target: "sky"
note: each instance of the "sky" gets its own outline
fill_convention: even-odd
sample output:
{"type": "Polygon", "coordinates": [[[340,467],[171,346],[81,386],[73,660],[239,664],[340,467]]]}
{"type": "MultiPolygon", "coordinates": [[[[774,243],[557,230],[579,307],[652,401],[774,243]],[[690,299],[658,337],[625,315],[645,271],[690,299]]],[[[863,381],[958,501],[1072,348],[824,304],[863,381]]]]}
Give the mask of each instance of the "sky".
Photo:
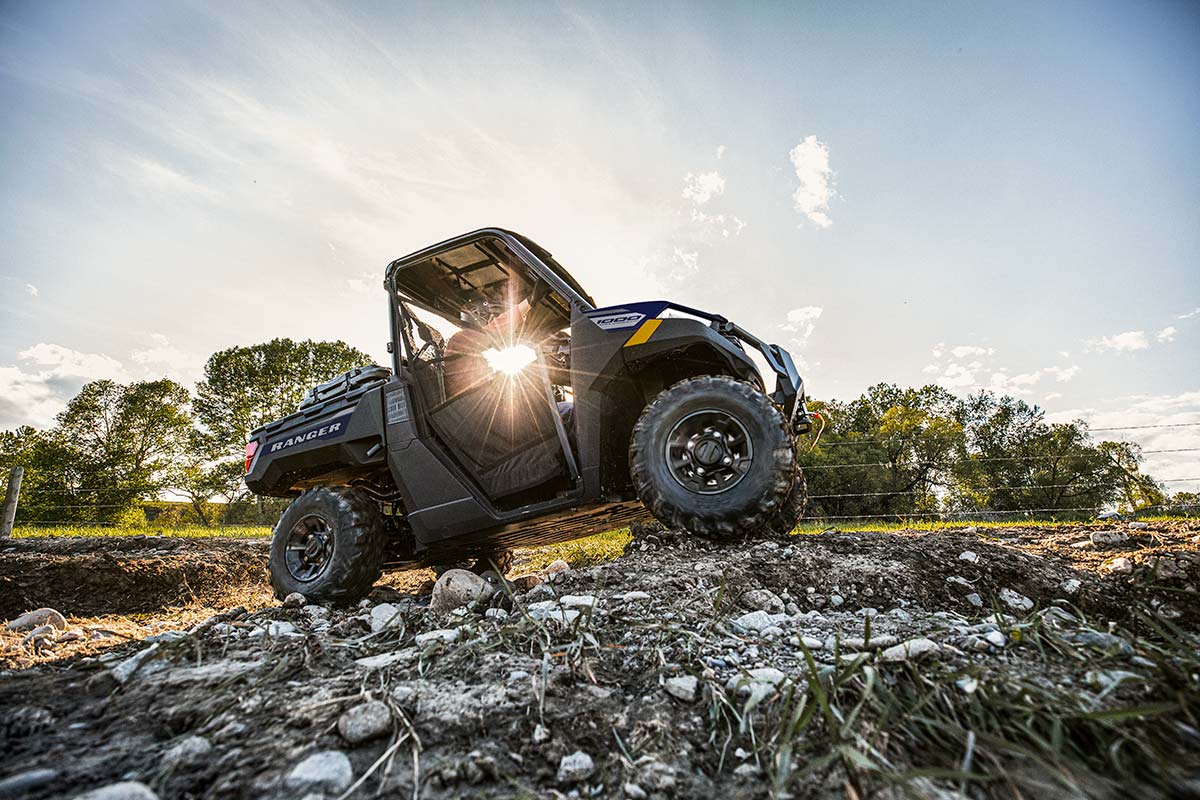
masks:
{"type": "MultiPolygon", "coordinates": [[[[1078,3],[382,3],[71,2],[0,2],[0,428],[47,425],[86,380],[170,377],[191,385],[214,350],[280,337],[345,340],[386,363],[387,318],[382,273],[390,260],[461,232],[492,225],[516,229],[544,245],[603,305],[662,298],[720,313],[794,352],[812,398],[852,399],[874,383],[940,384],[962,395],[986,387],[1039,404],[1051,420],[1083,419],[1098,427],[1200,422],[1200,7],[1188,2],[1078,3]]],[[[1200,452],[1148,455],[1147,468],[1176,490],[1200,487],[1200,452]]],[[[1109,432],[1156,450],[1200,447],[1200,426],[1109,432]]]]}

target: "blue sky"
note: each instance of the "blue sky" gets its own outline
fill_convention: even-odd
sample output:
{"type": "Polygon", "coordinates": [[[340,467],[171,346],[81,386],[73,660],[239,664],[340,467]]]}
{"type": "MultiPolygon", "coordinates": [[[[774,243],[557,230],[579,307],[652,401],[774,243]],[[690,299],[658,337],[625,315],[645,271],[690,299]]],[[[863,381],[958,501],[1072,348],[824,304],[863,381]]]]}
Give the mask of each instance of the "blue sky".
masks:
{"type": "MultiPolygon", "coordinates": [[[[1200,33],[1200,10],[1188,3],[707,4],[436,4],[30,3],[0,5],[0,240],[0,427],[47,423],[81,382],[101,375],[129,379],[167,374],[191,383],[212,350],[282,336],[344,339],[383,359],[387,328],[380,280],[387,261],[447,236],[488,224],[516,228],[550,248],[604,304],[665,297],[725,314],[799,355],[813,396],[848,398],[876,381],[939,382],[961,393],[988,386],[1040,403],[1054,418],[1083,417],[1098,425],[1200,421],[1200,33]]],[[[1136,434],[1151,448],[1200,444],[1186,428],[1136,434]]],[[[1200,475],[1191,453],[1150,462],[1163,478],[1200,475]]]]}

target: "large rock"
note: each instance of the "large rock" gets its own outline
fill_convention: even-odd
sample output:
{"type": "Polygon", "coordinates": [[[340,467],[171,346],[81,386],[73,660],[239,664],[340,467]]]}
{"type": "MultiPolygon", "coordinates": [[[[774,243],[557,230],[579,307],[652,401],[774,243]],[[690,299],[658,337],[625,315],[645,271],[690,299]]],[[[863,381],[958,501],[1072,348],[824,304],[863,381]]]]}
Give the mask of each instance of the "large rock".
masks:
{"type": "Polygon", "coordinates": [[[1106,531],[1102,530],[1091,532],[1090,539],[1092,544],[1098,546],[1111,546],[1123,544],[1128,541],[1128,536],[1124,532],[1118,531],[1106,531]]]}
{"type": "Polygon", "coordinates": [[[680,676],[674,676],[666,679],[664,683],[664,688],[667,693],[676,698],[686,702],[693,702],[696,698],[698,687],[698,681],[696,677],[691,675],[684,675],[680,676]]]}
{"type": "Polygon", "coordinates": [[[429,607],[433,613],[444,614],[474,602],[483,602],[489,599],[497,590],[483,578],[470,571],[461,569],[452,569],[445,572],[437,581],[434,587],[429,607]]]}
{"type": "Polygon", "coordinates": [[[6,625],[6,629],[10,631],[29,631],[45,625],[50,625],[59,630],[64,630],[68,627],[64,616],[55,609],[44,607],[23,614],[6,625]]]}
{"type": "Polygon", "coordinates": [[[377,632],[395,623],[398,619],[399,610],[395,605],[388,603],[382,603],[373,607],[370,612],[370,624],[372,632],[377,632]]]}
{"type": "Polygon", "coordinates": [[[353,769],[349,759],[342,751],[331,750],[313,753],[294,767],[285,779],[285,786],[294,792],[317,791],[323,790],[335,794],[345,791],[353,780],[353,769]]]}
{"type": "Polygon", "coordinates": [[[0,781],[0,798],[5,798],[22,796],[36,788],[52,782],[58,778],[59,774],[58,770],[47,768],[39,768],[16,773],[0,781]]]}
{"type": "Polygon", "coordinates": [[[381,701],[373,700],[352,708],[341,715],[337,722],[338,731],[348,743],[357,744],[382,736],[392,729],[392,715],[388,706],[381,701]]]}
{"type": "Polygon", "coordinates": [[[108,785],[77,796],[75,800],[158,800],[158,796],[145,784],[137,781],[125,781],[108,785]]]}

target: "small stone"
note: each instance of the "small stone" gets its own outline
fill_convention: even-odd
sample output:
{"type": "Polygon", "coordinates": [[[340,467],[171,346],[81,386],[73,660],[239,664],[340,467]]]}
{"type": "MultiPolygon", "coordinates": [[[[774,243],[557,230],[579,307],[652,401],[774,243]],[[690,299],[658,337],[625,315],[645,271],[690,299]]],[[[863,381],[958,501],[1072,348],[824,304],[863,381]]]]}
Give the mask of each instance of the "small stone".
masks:
{"type": "Polygon", "coordinates": [[[960,576],[950,576],[946,578],[946,582],[964,589],[972,589],[973,585],[970,581],[960,576]]]}
{"type": "Polygon", "coordinates": [[[887,662],[899,662],[919,658],[925,655],[938,652],[941,648],[938,644],[927,638],[922,637],[903,642],[885,650],[879,655],[880,660],[887,662]]]}
{"type": "Polygon", "coordinates": [[[338,730],[342,737],[351,744],[358,744],[383,735],[392,729],[392,715],[388,706],[381,701],[373,700],[349,709],[339,717],[337,724],[338,730]]]}
{"type": "Polygon", "coordinates": [[[19,772],[8,777],[0,780],[0,796],[5,798],[21,796],[39,787],[56,780],[59,776],[59,772],[55,769],[41,768],[19,772]]]}
{"type": "Polygon", "coordinates": [[[211,751],[212,746],[206,738],[196,735],[191,735],[180,740],[165,752],[163,756],[163,765],[167,767],[174,767],[192,762],[211,751]]]}
{"type": "Polygon", "coordinates": [[[527,574],[514,577],[509,581],[515,592],[527,592],[544,582],[542,576],[534,574],[527,574]]]}
{"type": "Polygon", "coordinates": [[[400,662],[412,660],[415,656],[414,650],[410,648],[408,649],[386,652],[371,656],[356,659],[355,663],[359,666],[366,669],[381,669],[400,662]]]}
{"type": "Polygon", "coordinates": [[[553,561],[545,568],[544,572],[547,574],[554,574],[569,571],[571,566],[564,560],[559,559],[554,561],[553,561]]]}
{"type": "Polygon", "coordinates": [[[747,762],[740,765],[733,771],[735,776],[741,779],[748,779],[756,777],[760,771],[757,765],[752,762],[747,762]]]}
{"type": "Polygon", "coordinates": [[[476,602],[484,602],[492,597],[498,589],[483,578],[470,571],[462,569],[451,569],[442,574],[435,584],[429,608],[434,614],[445,614],[457,608],[464,607],[476,602]]]}
{"type": "Polygon", "coordinates": [[[1029,598],[1008,588],[1001,588],[998,593],[999,598],[1003,602],[1011,609],[1015,611],[1028,611],[1033,609],[1034,605],[1033,601],[1029,598]]]}
{"type": "Polygon", "coordinates": [[[342,751],[328,750],[312,754],[296,765],[286,777],[285,784],[287,788],[296,792],[325,790],[331,793],[340,793],[346,790],[353,780],[353,770],[350,760],[342,751]]]}
{"type": "Polygon", "coordinates": [[[45,625],[49,625],[59,630],[65,630],[67,626],[66,620],[61,613],[52,608],[44,607],[23,614],[7,624],[5,629],[16,632],[28,631],[45,625]]]}
{"type": "Polygon", "coordinates": [[[148,643],[166,643],[179,640],[188,634],[182,630],[169,630],[145,637],[144,641],[148,643]]]}
{"type": "Polygon", "coordinates": [[[785,611],[784,603],[780,597],[770,590],[764,589],[754,589],[744,593],[741,598],[742,606],[752,610],[761,610],[771,613],[777,614],[785,611]]]}
{"type": "Polygon", "coordinates": [[[551,739],[551,731],[545,726],[539,723],[535,727],[532,735],[532,739],[535,744],[543,744],[551,739]]]}
{"type": "Polygon", "coordinates": [[[698,681],[696,677],[691,675],[669,677],[664,683],[664,688],[667,693],[680,700],[687,702],[693,702],[696,698],[698,687],[698,681]]]}
{"type": "Polygon", "coordinates": [[[597,597],[590,595],[564,595],[559,600],[560,606],[571,608],[593,608],[597,603],[597,597]]]}
{"type": "Polygon", "coordinates": [[[24,636],[21,642],[21,646],[35,651],[50,647],[55,643],[57,630],[53,625],[47,624],[32,629],[24,636]]]}
{"type": "Polygon", "coordinates": [[[304,607],[307,603],[307,598],[302,594],[298,592],[294,592],[287,595],[284,599],[282,604],[284,608],[292,609],[304,607]]]}
{"type": "Polygon", "coordinates": [[[1135,522],[1137,521],[1129,523],[1128,527],[1133,530],[1145,530],[1150,528],[1150,524],[1143,522],[1135,522]]]}
{"type": "Polygon", "coordinates": [[[625,796],[631,800],[646,800],[648,797],[647,793],[636,783],[628,782],[622,785],[622,790],[625,796]]]}
{"type": "Polygon", "coordinates": [[[733,624],[744,631],[760,632],[764,629],[773,626],[790,619],[786,614],[773,615],[761,610],[747,613],[731,621],[733,624]]]}
{"type": "Polygon", "coordinates": [[[499,621],[503,621],[509,616],[508,612],[501,608],[489,608],[484,613],[485,618],[494,619],[499,621]]]}
{"type": "Polygon", "coordinates": [[[158,800],[158,796],[144,783],[137,781],[124,781],[99,788],[78,796],[74,800],[158,800]]]}
{"type": "Polygon", "coordinates": [[[1100,569],[1111,574],[1124,575],[1132,573],[1134,568],[1133,563],[1129,558],[1123,556],[1109,560],[1101,565],[1100,569]]]}
{"type": "Polygon", "coordinates": [[[643,602],[652,599],[648,592],[640,591],[632,591],[625,593],[622,597],[622,601],[626,603],[639,602],[643,602]]]}
{"type": "Polygon", "coordinates": [[[1002,632],[995,630],[985,633],[984,637],[989,644],[996,647],[1004,647],[1008,641],[1002,632]]]}
{"type": "Polygon", "coordinates": [[[403,684],[399,684],[392,689],[391,694],[392,699],[401,707],[410,707],[419,699],[419,690],[414,686],[403,684]]]}
{"type": "Polygon", "coordinates": [[[160,645],[155,643],[121,662],[111,669],[111,674],[121,685],[129,681],[145,661],[155,654],[160,645]]]}
{"type": "Polygon", "coordinates": [[[1063,581],[1060,585],[1060,589],[1065,593],[1069,595],[1073,595],[1078,592],[1082,585],[1081,581],[1075,578],[1071,578],[1063,581]]]}
{"type": "Polygon", "coordinates": [[[389,603],[382,603],[373,607],[370,612],[370,624],[372,632],[378,632],[391,625],[398,620],[399,609],[394,605],[389,603]]]}
{"type": "Polygon", "coordinates": [[[1119,545],[1128,542],[1128,536],[1124,532],[1118,531],[1093,531],[1090,536],[1090,540],[1093,545],[1102,547],[1119,545]]]}
{"type": "Polygon", "coordinates": [[[85,640],[87,636],[81,628],[74,628],[65,631],[58,635],[57,640],[58,642],[62,643],[85,640]]]}
{"type": "Polygon", "coordinates": [[[748,670],[745,674],[736,674],[726,683],[726,689],[735,690],[741,693],[750,693],[776,687],[786,680],[786,674],[777,669],[769,667],[763,667],[748,670]]]}
{"type": "Polygon", "coordinates": [[[320,605],[311,604],[303,606],[302,611],[310,620],[320,620],[327,619],[330,613],[329,609],[320,605]]]}
{"type": "Polygon", "coordinates": [[[799,646],[801,643],[809,650],[823,650],[825,645],[823,641],[814,637],[804,635],[796,637],[795,643],[799,646]]]}
{"type": "Polygon", "coordinates": [[[977,563],[979,558],[978,554],[973,551],[967,550],[959,554],[958,559],[972,564],[977,563]]]}
{"type": "Polygon", "coordinates": [[[461,634],[460,629],[455,628],[451,629],[440,629],[417,634],[415,638],[415,642],[417,646],[423,648],[427,645],[439,642],[446,643],[452,643],[458,640],[461,634]]]}
{"type": "Polygon", "coordinates": [[[293,623],[286,621],[273,620],[268,624],[267,631],[268,636],[280,638],[286,638],[302,636],[293,623]]]}
{"type": "Polygon", "coordinates": [[[834,607],[838,607],[844,604],[844,598],[840,595],[834,594],[829,597],[829,603],[834,607]]]}
{"type": "Polygon", "coordinates": [[[596,769],[591,756],[581,750],[576,752],[563,756],[560,762],[557,774],[557,779],[560,784],[572,784],[588,779],[596,769]]]}
{"type": "Polygon", "coordinates": [[[984,605],[982,597],[977,593],[972,593],[966,595],[965,600],[973,606],[981,609],[984,605]]]}
{"type": "Polygon", "coordinates": [[[760,631],[760,635],[769,639],[774,639],[781,638],[784,634],[784,630],[777,626],[772,625],[764,628],[760,631]]]}
{"type": "Polygon", "coordinates": [[[972,677],[967,676],[958,679],[956,682],[956,686],[962,691],[967,694],[973,694],[978,688],[979,683],[977,679],[972,677]]]}
{"type": "Polygon", "coordinates": [[[526,609],[529,618],[540,621],[552,621],[565,625],[569,625],[579,618],[580,612],[573,609],[564,609],[554,600],[549,600],[532,603],[526,609]]]}

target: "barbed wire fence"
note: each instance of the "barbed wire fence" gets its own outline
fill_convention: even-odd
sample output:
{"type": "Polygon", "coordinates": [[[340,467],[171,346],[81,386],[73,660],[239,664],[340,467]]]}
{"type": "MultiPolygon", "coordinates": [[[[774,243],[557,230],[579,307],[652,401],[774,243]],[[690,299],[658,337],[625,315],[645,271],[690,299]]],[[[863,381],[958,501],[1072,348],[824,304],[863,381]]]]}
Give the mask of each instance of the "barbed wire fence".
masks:
{"type": "MultiPolygon", "coordinates": [[[[52,504],[32,503],[39,516],[51,512],[70,512],[79,510],[110,511],[134,507],[175,506],[184,510],[195,502],[183,492],[156,485],[107,485],[103,486],[65,486],[61,488],[31,487],[19,491],[20,496],[56,496],[76,501],[90,495],[104,494],[129,497],[128,501],[103,503],[69,502],[52,504]],[[157,497],[151,501],[140,496],[153,492],[157,497]]],[[[1048,505],[1007,509],[970,509],[906,510],[884,513],[836,514],[806,513],[805,522],[868,520],[969,522],[973,520],[994,521],[1062,515],[1098,515],[1112,508],[1112,503],[1074,506],[1048,505]]],[[[15,521],[28,527],[83,527],[114,528],[127,527],[126,523],[105,520],[45,519],[20,520],[16,490],[20,489],[19,468],[14,468],[4,486],[5,501],[0,514],[0,536],[8,535],[15,521]]],[[[937,494],[922,480],[926,487],[897,490],[810,494],[809,502],[909,496],[926,499],[937,494]]],[[[1049,484],[1029,483],[1004,484],[967,487],[973,492],[1009,491],[1030,494],[1059,489],[1074,489],[1078,495],[1093,492],[1102,487],[1074,482],[1049,484]]],[[[940,470],[962,465],[973,465],[995,462],[1034,462],[1060,460],[1070,455],[1039,455],[972,457],[942,460],[933,465],[940,470]]],[[[1182,517],[1193,517],[1200,508],[1200,503],[1165,502],[1141,506],[1134,513],[1141,515],[1169,512],[1182,517]]],[[[802,470],[807,474],[830,470],[895,468],[898,464],[888,461],[859,461],[850,463],[805,465],[802,470]]],[[[1200,422],[1186,422],[1088,428],[1089,433],[1117,431],[1200,427],[1200,422]]],[[[822,442],[820,448],[871,445],[895,445],[897,440],[856,439],[822,442]]],[[[1200,447],[1175,447],[1139,450],[1142,456],[1200,452],[1200,447]]],[[[1200,468],[1195,477],[1152,479],[1157,486],[1194,483],[1196,492],[1200,494],[1200,468]]],[[[194,524],[216,529],[249,527],[267,524],[263,521],[203,524],[198,520],[194,524]]],[[[148,520],[146,528],[173,526],[156,526],[154,520],[148,520]]],[[[939,502],[952,493],[947,491],[937,498],[939,502]]]]}

